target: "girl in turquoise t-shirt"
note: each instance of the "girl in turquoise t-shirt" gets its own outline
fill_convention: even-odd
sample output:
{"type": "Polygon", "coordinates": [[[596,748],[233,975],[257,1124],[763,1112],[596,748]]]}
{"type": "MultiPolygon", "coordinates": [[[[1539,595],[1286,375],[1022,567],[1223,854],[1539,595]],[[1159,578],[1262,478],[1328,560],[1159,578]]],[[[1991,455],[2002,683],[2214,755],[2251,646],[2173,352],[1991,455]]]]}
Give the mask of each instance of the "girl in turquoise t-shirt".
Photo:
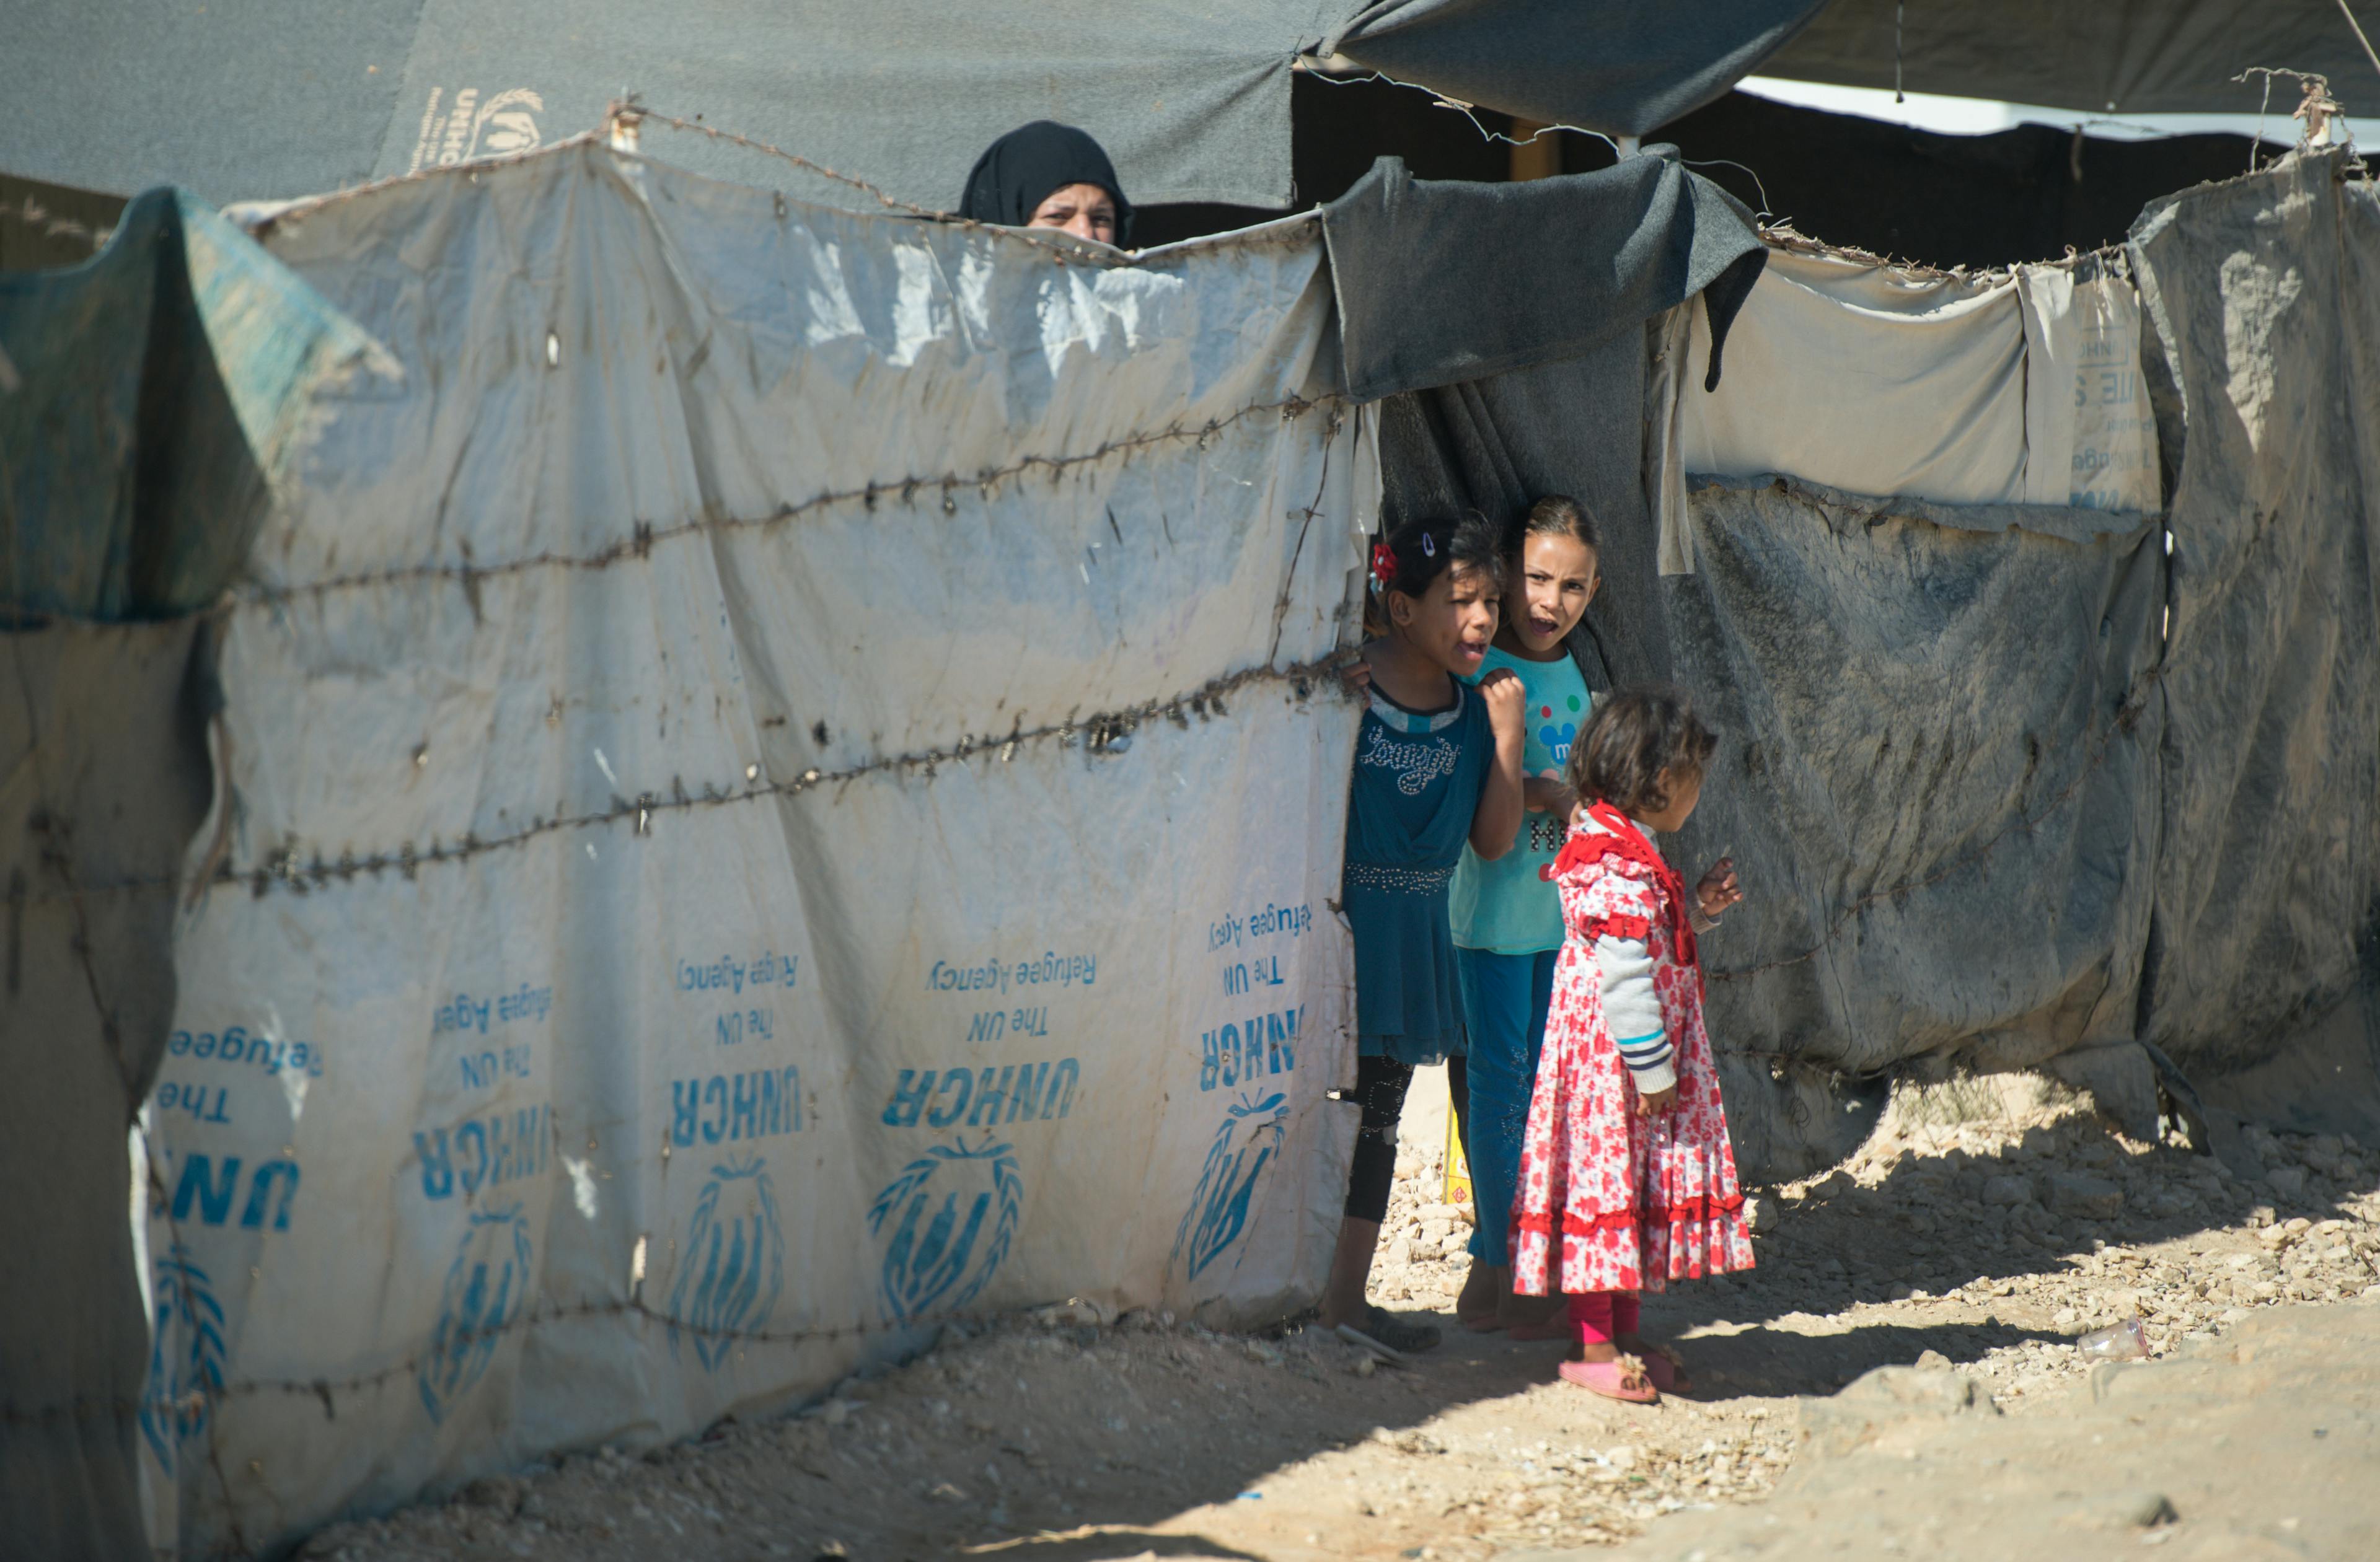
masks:
{"type": "Polygon", "coordinates": [[[1479,672],[1509,669],[1524,689],[1524,821],[1512,851],[1492,860],[1466,849],[1451,883],[1450,916],[1468,1047],[1463,1064],[1468,1099],[1464,1136],[1476,1216],[1470,1270],[1456,1306],[1459,1319],[1473,1331],[1508,1330],[1517,1338],[1558,1338],[1567,1334],[1561,1302],[1512,1295],[1508,1229],[1535,1074],[1551,998],[1555,967],[1565,936],[1559,895],[1543,876],[1563,846],[1573,799],[1562,779],[1573,738],[1585,727],[1592,701],[1582,666],[1570,643],[1599,586],[1597,533],[1584,506],[1563,495],[1537,500],[1518,526],[1507,563],[1507,607],[1479,672]]]}

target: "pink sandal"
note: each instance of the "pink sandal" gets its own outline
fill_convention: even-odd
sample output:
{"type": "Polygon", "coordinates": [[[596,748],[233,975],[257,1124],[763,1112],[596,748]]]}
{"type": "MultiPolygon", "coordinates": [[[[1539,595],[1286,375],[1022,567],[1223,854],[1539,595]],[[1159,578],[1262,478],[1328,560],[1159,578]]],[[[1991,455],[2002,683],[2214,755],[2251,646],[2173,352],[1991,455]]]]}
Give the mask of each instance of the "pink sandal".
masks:
{"type": "Polygon", "coordinates": [[[1633,1356],[1623,1354],[1609,1362],[1564,1361],[1559,1368],[1559,1376],[1565,1381],[1602,1396],[1629,1403],[1657,1403],[1659,1395],[1643,1361],[1633,1356]],[[1638,1386],[1629,1387],[1629,1379],[1633,1378],[1638,1386]]]}
{"type": "Polygon", "coordinates": [[[1691,1393],[1691,1381],[1682,1363],[1671,1350],[1660,1346],[1648,1344],[1642,1358],[1645,1375],[1658,1392],[1663,1394],[1691,1393]]]}

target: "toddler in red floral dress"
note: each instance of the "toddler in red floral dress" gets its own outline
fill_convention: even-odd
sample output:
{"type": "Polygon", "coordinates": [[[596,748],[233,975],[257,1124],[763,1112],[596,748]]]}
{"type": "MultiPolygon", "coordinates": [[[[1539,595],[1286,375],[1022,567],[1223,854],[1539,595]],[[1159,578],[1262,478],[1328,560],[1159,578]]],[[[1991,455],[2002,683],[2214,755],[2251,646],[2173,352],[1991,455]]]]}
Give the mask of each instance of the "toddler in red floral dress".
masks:
{"type": "Polygon", "coordinates": [[[1512,1221],[1513,1290],[1529,1295],[1568,1294],[1582,1359],[1562,1363],[1563,1379],[1612,1398],[1644,1403],[1688,1386],[1676,1355],[1640,1338],[1637,1294],[1674,1280],[1751,1268],[1754,1261],[1704,1013],[1695,935],[1742,896],[1730,864],[1722,860],[1698,886],[1694,901],[1646,833],[1676,831],[1694,811],[1715,740],[1682,693],[1660,689],[1626,691],[1599,703],[1568,758],[1567,778],[1582,803],[1549,876],[1559,889],[1566,930],[1525,1134],[1512,1221]]]}

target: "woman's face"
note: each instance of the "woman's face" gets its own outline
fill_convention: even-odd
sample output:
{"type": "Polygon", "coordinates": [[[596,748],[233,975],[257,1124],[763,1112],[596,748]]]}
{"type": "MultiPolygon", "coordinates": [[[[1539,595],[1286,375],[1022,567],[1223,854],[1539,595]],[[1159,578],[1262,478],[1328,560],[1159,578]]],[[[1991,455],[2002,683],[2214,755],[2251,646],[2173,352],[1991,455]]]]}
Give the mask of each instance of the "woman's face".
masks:
{"type": "Polygon", "coordinates": [[[1105,189],[1096,184],[1077,183],[1062,187],[1046,197],[1031,214],[1027,226],[1059,229],[1087,239],[1112,246],[1117,243],[1117,220],[1114,200],[1105,189]]]}

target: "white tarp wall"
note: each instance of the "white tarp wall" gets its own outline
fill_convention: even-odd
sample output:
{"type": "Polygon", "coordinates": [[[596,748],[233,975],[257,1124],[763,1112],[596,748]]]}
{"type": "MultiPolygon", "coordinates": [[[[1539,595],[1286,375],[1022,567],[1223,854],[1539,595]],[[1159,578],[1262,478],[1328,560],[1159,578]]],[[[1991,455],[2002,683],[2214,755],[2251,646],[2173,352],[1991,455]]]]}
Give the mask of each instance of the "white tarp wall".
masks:
{"type": "Polygon", "coordinates": [[[191,1553],[267,1547],[317,1523],[563,1446],[660,1440],[808,1393],[938,1319],[1067,1298],[1242,1319],[1288,1310],[1318,1290],[1336,1226],[1353,1112],[1323,1099],[1347,1069],[1347,942],[1334,913],[1354,711],[1323,673],[1345,634],[1357,537],[1375,515],[1378,457],[1354,412],[1331,400],[1330,294],[1317,227],[1305,220],[1122,266],[1011,235],[820,209],[578,144],[509,165],[452,172],[284,212],[267,246],[386,346],[397,367],[324,405],[306,475],[269,524],[225,625],[226,814],[200,832],[193,873],[230,866],[180,930],[176,1027],[147,1115],[155,1355],[143,1423],[162,1540],[191,1553]]]}
{"type": "Polygon", "coordinates": [[[1691,571],[1694,554],[1684,516],[1688,474],[1740,480],[1786,474],[1850,493],[1960,505],[2023,504],[2148,515],[2161,508],[2156,430],[2141,376],[2141,316],[2131,281],[2091,259],[1970,278],[1909,271],[1841,256],[1775,248],[1727,336],[1720,386],[1702,389],[1711,345],[1705,311],[1692,300],[1668,316],[1648,397],[1662,574],[1691,571]]]}

